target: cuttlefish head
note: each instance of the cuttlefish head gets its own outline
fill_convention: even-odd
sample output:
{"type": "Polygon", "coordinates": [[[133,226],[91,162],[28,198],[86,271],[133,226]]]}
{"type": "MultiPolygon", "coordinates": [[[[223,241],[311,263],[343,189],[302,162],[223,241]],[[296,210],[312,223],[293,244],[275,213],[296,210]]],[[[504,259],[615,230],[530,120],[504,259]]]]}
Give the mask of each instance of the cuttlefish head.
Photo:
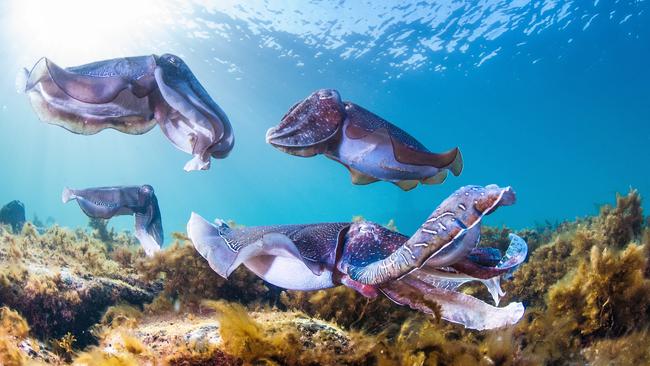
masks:
{"type": "Polygon", "coordinates": [[[146,184],[139,187],[138,192],[138,203],[140,206],[144,206],[149,204],[154,196],[154,190],[152,186],[146,184]]]}
{"type": "Polygon", "coordinates": [[[268,130],[266,137],[267,142],[282,151],[294,155],[307,157],[322,153],[326,150],[330,142],[338,136],[346,115],[344,105],[338,92],[332,89],[320,89],[302,101],[294,105],[283,117],[279,125],[268,130]]]}
{"type": "Polygon", "coordinates": [[[175,55],[171,54],[164,54],[156,58],[156,64],[163,69],[166,76],[171,77],[178,77],[192,73],[186,63],[179,57],[175,55]]]}

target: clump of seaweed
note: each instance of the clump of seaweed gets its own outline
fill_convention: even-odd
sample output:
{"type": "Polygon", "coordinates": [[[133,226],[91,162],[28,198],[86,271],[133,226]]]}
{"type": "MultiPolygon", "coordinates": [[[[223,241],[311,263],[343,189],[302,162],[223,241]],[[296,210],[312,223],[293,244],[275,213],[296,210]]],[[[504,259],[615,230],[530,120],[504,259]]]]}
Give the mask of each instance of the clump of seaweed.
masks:
{"type": "Polygon", "coordinates": [[[650,364],[650,335],[647,330],[642,330],[614,339],[605,339],[595,342],[583,351],[583,355],[590,365],[597,366],[622,365],[645,365],[650,364]]]}
{"type": "Polygon", "coordinates": [[[643,211],[641,205],[641,198],[637,190],[631,189],[629,193],[625,196],[617,194],[616,199],[616,206],[605,205],[601,209],[599,220],[607,245],[622,247],[629,243],[633,238],[638,237],[641,233],[644,221],[643,211]]]}
{"type": "Polygon", "coordinates": [[[406,307],[399,307],[383,296],[372,299],[367,299],[352,289],[342,286],[330,289],[312,292],[290,291],[283,291],[280,297],[281,304],[288,309],[299,310],[311,316],[334,322],[348,329],[362,329],[377,333],[381,331],[396,332],[403,321],[414,313],[406,307]]]}
{"type": "Polygon", "coordinates": [[[24,354],[19,348],[19,343],[28,336],[29,328],[27,323],[17,312],[6,307],[0,308],[0,364],[9,366],[22,365],[26,362],[26,358],[24,354]]]}
{"type": "Polygon", "coordinates": [[[116,234],[114,228],[108,229],[108,219],[94,218],[90,217],[88,225],[92,230],[92,236],[108,244],[112,244],[115,240],[116,234]]]}
{"type": "Polygon", "coordinates": [[[54,342],[56,351],[58,349],[58,353],[62,355],[66,361],[71,361],[72,357],[74,353],[74,346],[77,341],[76,337],[72,333],[68,332],[62,337],[54,342]]]}
{"type": "Polygon", "coordinates": [[[312,320],[295,313],[278,313],[274,315],[275,319],[262,321],[253,319],[242,305],[217,301],[211,301],[203,304],[215,310],[220,323],[221,347],[225,353],[242,360],[244,364],[291,365],[314,365],[318,364],[331,365],[361,365],[363,360],[367,361],[374,358],[373,352],[377,345],[371,337],[364,338],[355,333],[345,333],[335,325],[312,320]]]}
{"type": "Polygon", "coordinates": [[[91,347],[89,350],[78,355],[71,364],[81,366],[123,366],[154,365],[156,361],[150,350],[137,338],[125,331],[117,330],[104,334],[99,345],[91,347]]]}
{"type": "Polygon", "coordinates": [[[647,324],[650,316],[650,280],[644,277],[647,259],[644,255],[642,247],[631,243],[620,253],[608,248],[591,247],[590,260],[581,262],[575,274],[551,288],[548,301],[549,311],[557,318],[567,318],[575,327],[575,331],[586,337],[618,337],[634,329],[639,324],[647,324]]]}
{"type": "Polygon", "coordinates": [[[203,299],[225,299],[234,300],[244,303],[259,301],[268,290],[263,281],[243,267],[238,268],[227,280],[222,278],[211,269],[208,264],[196,251],[186,237],[176,234],[174,243],[167,249],[157,253],[153,258],[140,261],[136,264],[139,272],[145,280],[151,281],[159,279],[163,281],[163,290],[160,296],[168,300],[160,300],[159,304],[179,302],[183,307],[196,308],[203,299]]]}

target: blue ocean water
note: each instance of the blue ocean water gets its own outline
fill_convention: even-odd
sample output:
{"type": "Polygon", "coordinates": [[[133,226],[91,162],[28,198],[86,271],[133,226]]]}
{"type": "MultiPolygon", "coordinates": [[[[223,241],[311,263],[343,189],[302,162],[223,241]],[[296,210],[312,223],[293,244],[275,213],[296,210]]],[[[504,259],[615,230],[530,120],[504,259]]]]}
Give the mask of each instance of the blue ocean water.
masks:
{"type": "MultiPolygon", "coordinates": [[[[518,228],[595,213],[597,205],[613,201],[615,193],[637,188],[643,196],[650,194],[650,8],[647,1],[442,1],[432,2],[290,1],[241,2],[215,1],[66,1],[6,0],[0,3],[0,175],[0,203],[23,200],[29,216],[71,227],[86,225],[87,219],[76,205],[60,203],[62,187],[82,188],[96,186],[149,183],[156,188],[166,233],[183,230],[192,210],[208,218],[218,217],[249,225],[345,221],[358,214],[382,224],[393,218],[403,233],[410,234],[445,197],[463,184],[512,185],[518,194],[518,203],[493,215],[487,223],[518,228]],[[181,56],[229,117],[236,135],[235,149],[226,160],[213,160],[210,171],[186,173],[181,169],[190,156],[173,148],[158,129],[137,137],[110,130],[91,136],[75,135],[59,127],[39,122],[25,96],[15,92],[14,79],[21,67],[30,67],[43,55],[66,67],[110,58],[168,52],[181,56]],[[277,124],[288,108],[317,88],[337,88],[345,100],[353,101],[403,128],[435,152],[459,146],[465,159],[465,171],[440,186],[421,186],[407,193],[386,182],[354,187],[345,168],[323,157],[305,159],[283,154],[265,143],[265,130],[277,124]]],[[[131,228],[132,218],[112,219],[117,228],[131,228]]]]}

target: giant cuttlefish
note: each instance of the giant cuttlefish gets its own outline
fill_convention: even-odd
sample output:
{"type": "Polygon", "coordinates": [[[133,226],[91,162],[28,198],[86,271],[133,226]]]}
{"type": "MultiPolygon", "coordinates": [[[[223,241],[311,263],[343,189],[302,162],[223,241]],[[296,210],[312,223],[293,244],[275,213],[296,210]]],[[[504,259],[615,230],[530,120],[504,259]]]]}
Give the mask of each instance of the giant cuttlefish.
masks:
{"type": "Polygon", "coordinates": [[[346,166],[351,174],[353,183],[362,185],[372,183],[380,180],[392,182],[405,190],[414,189],[419,183],[430,184],[438,184],[446,180],[448,170],[457,176],[461,173],[463,165],[461,153],[457,147],[444,153],[432,153],[416,139],[396,126],[352,102],[343,102],[338,92],[331,89],[322,89],[313,93],[304,100],[294,105],[282,119],[279,125],[268,130],[266,138],[268,143],[282,151],[294,155],[306,157],[322,154],[346,166]]]}
{"type": "Polygon", "coordinates": [[[147,255],[151,256],[159,250],[164,240],[163,235],[162,221],[157,199],[152,186],[148,185],[140,186],[122,186],[79,189],[81,190],[65,188],[62,194],[62,200],[64,204],[72,200],[76,200],[83,212],[88,216],[94,218],[108,219],[118,215],[135,215],[135,235],[147,255]]]}
{"type": "Polygon", "coordinates": [[[354,289],[366,297],[374,297],[381,293],[397,303],[432,315],[438,303],[443,318],[472,329],[490,329],[514,324],[523,316],[524,308],[521,303],[511,303],[504,307],[493,306],[457,290],[462,285],[471,281],[479,281],[486,285],[496,305],[504,294],[500,287],[500,276],[513,270],[526,259],[528,245],[518,236],[510,234],[511,243],[504,256],[495,248],[479,247],[481,219],[499,207],[514,204],[515,196],[513,189],[490,185],[485,187],[471,186],[462,187],[445,200],[410,238],[371,222],[339,223],[231,228],[222,221],[211,224],[193,212],[187,226],[187,232],[196,249],[208,262],[212,269],[226,279],[241,263],[267,282],[286,289],[299,290],[315,290],[344,285],[354,289]]]}
{"type": "Polygon", "coordinates": [[[57,125],[77,134],[90,135],[111,127],[126,134],[143,134],[152,129],[157,122],[165,135],[175,147],[194,156],[184,167],[185,171],[209,169],[211,158],[225,158],[233,148],[234,138],[230,123],[225,113],[213,100],[188,67],[179,57],[169,54],[121,58],[101,61],[74,67],[62,68],[46,58],[41,58],[30,71],[24,69],[17,81],[18,88],[29,96],[32,106],[41,120],[57,125]]]}

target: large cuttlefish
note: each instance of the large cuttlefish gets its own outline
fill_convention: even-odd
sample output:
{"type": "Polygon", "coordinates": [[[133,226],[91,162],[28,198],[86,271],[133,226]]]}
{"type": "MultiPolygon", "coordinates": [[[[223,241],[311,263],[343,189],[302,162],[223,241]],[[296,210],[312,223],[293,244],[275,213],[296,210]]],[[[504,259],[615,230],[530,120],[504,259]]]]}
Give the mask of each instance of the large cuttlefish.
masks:
{"type": "Polygon", "coordinates": [[[152,129],[157,122],[165,135],[175,147],[194,156],[184,167],[185,171],[209,169],[211,158],[225,158],[233,148],[234,137],[230,123],[225,113],[213,100],[188,67],[179,57],[169,54],[121,58],[101,61],[74,67],[63,68],[46,58],[40,59],[30,71],[24,68],[17,81],[18,88],[29,96],[33,108],[42,121],[61,126],[74,133],[88,135],[110,128],[129,134],[143,134],[152,129]]]}
{"type": "Polygon", "coordinates": [[[159,250],[164,241],[161,214],[153,187],[149,185],[141,186],[125,186],[90,188],[81,190],[65,188],[62,194],[62,200],[64,204],[72,200],[76,200],[83,212],[88,216],[94,218],[108,219],[120,215],[135,215],[135,235],[147,255],[151,256],[159,250]]]}
{"type": "Polygon", "coordinates": [[[438,184],[445,181],[448,170],[458,177],[463,167],[462,157],[458,147],[443,153],[432,153],[416,139],[398,127],[365,109],[351,102],[343,102],[338,92],[331,89],[322,89],[313,93],[304,100],[294,105],[282,119],[279,125],[268,130],[266,137],[268,143],[282,151],[296,156],[309,157],[320,154],[343,164],[350,171],[353,183],[363,185],[381,180],[391,182],[406,190],[414,189],[419,183],[430,184],[438,184]]]}
{"type": "Polygon", "coordinates": [[[299,290],[316,290],[342,285],[350,287],[367,297],[374,297],[381,293],[397,303],[432,315],[438,303],[443,318],[472,329],[490,329],[514,324],[523,316],[524,308],[521,303],[511,303],[504,307],[496,307],[458,291],[460,286],[471,281],[479,281],[486,285],[496,305],[504,294],[500,287],[500,276],[513,270],[526,259],[528,245],[518,236],[510,234],[511,243],[504,256],[495,248],[479,247],[481,219],[499,207],[514,204],[515,195],[512,189],[491,185],[486,187],[474,186],[462,187],[445,200],[410,238],[371,222],[339,223],[231,228],[222,221],[211,224],[193,212],[187,226],[187,232],[196,249],[208,262],[212,269],[226,279],[241,263],[267,282],[286,289],[299,290]]]}

